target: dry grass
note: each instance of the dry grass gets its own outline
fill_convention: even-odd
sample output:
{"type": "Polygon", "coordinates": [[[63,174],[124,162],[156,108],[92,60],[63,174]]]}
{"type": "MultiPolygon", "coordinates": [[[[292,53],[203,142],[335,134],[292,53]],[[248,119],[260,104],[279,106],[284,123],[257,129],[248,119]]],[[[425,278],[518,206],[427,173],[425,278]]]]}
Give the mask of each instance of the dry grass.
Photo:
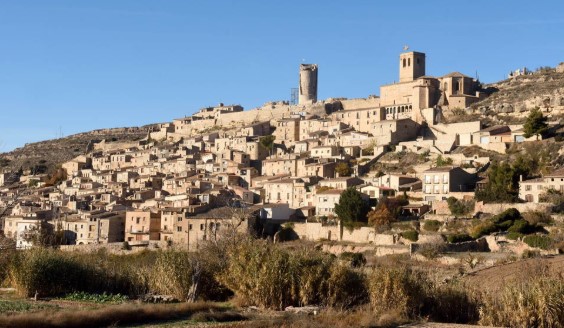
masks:
{"type": "Polygon", "coordinates": [[[195,321],[204,321],[225,322],[246,320],[246,317],[234,312],[230,312],[226,308],[210,303],[186,303],[175,305],[126,305],[114,306],[93,310],[68,310],[30,313],[0,317],[0,327],[42,327],[49,328],[80,327],[84,328],[97,327],[103,327],[141,323],[158,322],[191,319],[195,321]]]}
{"type": "Polygon", "coordinates": [[[481,302],[480,315],[480,324],[487,325],[518,327],[538,327],[542,328],[555,327],[564,327],[564,275],[541,269],[535,268],[535,271],[523,272],[523,279],[507,283],[498,291],[483,291],[479,296],[481,302]]]}

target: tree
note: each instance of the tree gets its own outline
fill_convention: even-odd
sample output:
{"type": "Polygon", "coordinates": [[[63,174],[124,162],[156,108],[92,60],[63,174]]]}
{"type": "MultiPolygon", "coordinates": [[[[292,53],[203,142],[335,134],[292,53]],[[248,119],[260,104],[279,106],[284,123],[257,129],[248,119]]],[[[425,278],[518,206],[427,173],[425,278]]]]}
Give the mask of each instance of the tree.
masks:
{"type": "Polygon", "coordinates": [[[447,201],[449,209],[453,215],[458,216],[464,216],[470,214],[474,209],[474,202],[472,201],[459,200],[452,196],[447,199],[447,201]]]}
{"type": "Polygon", "coordinates": [[[523,127],[525,132],[524,137],[529,138],[534,135],[541,135],[541,136],[545,135],[548,129],[547,122],[546,124],[547,119],[542,113],[538,107],[535,107],[528,116],[525,123],[523,127]]]}
{"type": "Polygon", "coordinates": [[[409,202],[406,195],[402,195],[397,197],[391,198],[383,197],[379,200],[378,204],[375,209],[368,214],[368,221],[369,225],[374,226],[377,231],[381,232],[386,230],[390,228],[392,223],[398,220],[401,214],[402,207],[409,204],[409,202]]]}
{"type": "Polygon", "coordinates": [[[276,137],[272,135],[268,135],[260,138],[259,142],[262,146],[270,151],[272,151],[276,137]]]}
{"type": "Polygon", "coordinates": [[[476,191],[475,196],[476,200],[492,203],[513,202],[518,200],[517,182],[519,178],[515,176],[515,171],[508,163],[497,164],[499,163],[493,163],[488,170],[488,181],[483,189],[476,191]]]}
{"type": "Polygon", "coordinates": [[[442,155],[439,155],[436,160],[436,167],[441,167],[445,166],[452,165],[453,161],[452,158],[443,158],[442,155]]]}
{"type": "Polygon", "coordinates": [[[52,247],[61,245],[64,241],[64,232],[60,223],[58,223],[56,227],[45,220],[41,220],[36,224],[31,226],[27,231],[22,234],[22,238],[27,242],[30,242],[33,246],[44,247],[52,247]]]}
{"type": "Polygon", "coordinates": [[[362,198],[362,194],[353,187],[351,187],[342,192],[338,203],[335,206],[335,212],[339,218],[343,226],[348,229],[352,229],[360,223],[367,223],[367,215],[370,209],[368,203],[362,198]]]}
{"type": "Polygon", "coordinates": [[[347,162],[340,162],[336,165],[335,170],[341,177],[347,177],[351,175],[352,174],[352,170],[350,166],[347,162]]]}
{"type": "Polygon", "coordinates": [[[368,221],[369,225],[373,226],[378,232],[382,232],[389,229],[391,227],[391,223],[395,222],[396,220],[395,216],[392,213],[389,208],[388,202],[384,201],[380,201],[378,205],[375,210],[370,212],[368,215],[368,221]]]}

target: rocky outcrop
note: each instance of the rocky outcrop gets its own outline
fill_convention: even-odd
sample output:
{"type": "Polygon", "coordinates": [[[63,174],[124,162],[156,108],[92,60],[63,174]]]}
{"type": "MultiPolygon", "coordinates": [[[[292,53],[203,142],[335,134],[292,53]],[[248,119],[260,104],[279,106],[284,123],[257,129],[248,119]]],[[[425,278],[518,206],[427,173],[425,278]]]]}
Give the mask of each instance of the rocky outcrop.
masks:
{"type": "Polygon", "coordinates": [[[498,90],[485,99],[472,105],[471,112],[483,115],[500,114],[522,117],[526,116],[531,109],[538,107],[550,115],[556,115],[564,113],[564,68],[559,65],[557,69],[543,70],[530,75],[519,76],[486,86],[491,90],[498,90]]]}

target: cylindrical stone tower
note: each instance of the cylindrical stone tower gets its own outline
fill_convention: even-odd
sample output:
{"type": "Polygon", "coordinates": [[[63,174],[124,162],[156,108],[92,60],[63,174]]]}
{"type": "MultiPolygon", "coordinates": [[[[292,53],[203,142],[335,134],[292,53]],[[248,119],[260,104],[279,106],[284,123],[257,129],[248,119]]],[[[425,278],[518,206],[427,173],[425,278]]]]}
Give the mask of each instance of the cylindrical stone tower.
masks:
{"type": "Polygon", "coordinates": [[[299,90],[299,104],[311,104],[317,102],[317,94],[318,72],[318,66],[315,64],[301,64],[300,67],[299,90]]]}

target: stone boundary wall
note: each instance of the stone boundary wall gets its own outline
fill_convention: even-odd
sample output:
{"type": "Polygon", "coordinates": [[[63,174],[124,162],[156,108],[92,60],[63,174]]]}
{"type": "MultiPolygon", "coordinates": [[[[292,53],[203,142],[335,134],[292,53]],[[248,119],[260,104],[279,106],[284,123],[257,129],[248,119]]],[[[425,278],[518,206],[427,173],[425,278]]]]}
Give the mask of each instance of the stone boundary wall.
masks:
{"type": "Polygon", "coordinates": [[[510,208],[515,208],[521,213],[525,212],[538,211],[544,212],[551,209],[552,205],[548,203],[511,203],[489,204],[485,204],[482,202],[476,202],[475,205],[474,213],[480,212],[485,213],[498,214],[510,208]]]}
{"type": "Polygon", "coordinates": [[[377,246],[380,245],[388,245],[386,246],[396,245],[399,240],[398,235],[381,234],[377,234],[373,228],[369,227],[363,227],[350,231],[346,229],[341,229],[340,225],[325,226],[320,223],[312,222],[308,222],[304,223],[294,223],[293,231],[302,239],[313,241],[327,240],[332,241],[339,241],[355,243],[369,243],[377,246]]]}
{"type": "MultiPolygon", "coordinates": [[[[481,238],[474,241],[463,242],[459,243],[444,243],[442,247],[442,251],[445,252],[459,253],[460,252],[488,252],[490,251],[489,247],[488,242],[485,238],[481,238]]],[[[410,255],[415,253],[421,248],[421,243],[412,243],[410,246],[410,255]]]]}

